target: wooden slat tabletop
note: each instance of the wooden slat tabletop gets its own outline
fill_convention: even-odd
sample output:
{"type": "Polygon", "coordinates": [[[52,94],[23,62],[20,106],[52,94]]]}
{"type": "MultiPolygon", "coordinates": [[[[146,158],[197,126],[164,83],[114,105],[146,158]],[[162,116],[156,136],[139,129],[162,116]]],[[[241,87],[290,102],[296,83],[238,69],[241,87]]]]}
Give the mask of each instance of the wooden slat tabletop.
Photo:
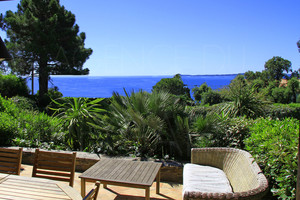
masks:
{"type": "Polygon", "coordinates": [[[95,180],[112,182],[119,183],[133,184],[138,185],[147,186],[151,186],[157,175],[159,171],[162,164],[153,162],[141,161],[133,161],[114,159],[102,159],[86,171],[81,175],[79,177],[81,178],[95,180]]]}
{"type": "Polygon", "coordinates": [[[59,200],[78,199],[82,199],[81,195],[73,188],[64,183],[65,185],[59,182],[51,180],[39,178],[25,177],[21,176],[13,175],[0,174],[0,199],[16,199],[14,200],[23,199],[50,200],[56,199],[59,200]]]}

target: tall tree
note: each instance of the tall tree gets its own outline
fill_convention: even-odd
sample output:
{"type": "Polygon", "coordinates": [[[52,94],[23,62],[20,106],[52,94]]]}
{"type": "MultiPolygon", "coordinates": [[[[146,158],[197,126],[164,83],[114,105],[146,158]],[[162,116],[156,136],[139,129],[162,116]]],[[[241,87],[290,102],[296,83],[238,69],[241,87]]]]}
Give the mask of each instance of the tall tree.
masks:
{"type": "Polygon", "coordinates": [[[288,60],[282,58],[278,56],[274,56],[274,57],[268,60],[265,64],[265,72],[266,70],[269,74],[271,79],[280,80],[285,76],[284,71],[286,71],[286,73],[291,72],[292,72],[291,66],[291,62],[288,60]]]}
{"type": "Polygon", "coordinates": [[[59,0],[21,0],[19,4],[17,12],[7,11],[2,20],[2,29],[6,30],[9,41],[6,42],[8,49],[15,59],[10,64],[13,71],[23,75],[28,74],[33,66],[39,75],[39,94],[41,98],[48,90],[48,79],[51,74],[89,74],[89,69],[83,69],[83,65],[92,53],[92,49],[83,47],[86,37],[84,32],[79,33],[79,26],[75,22],[75,15],[68,11],[61,5],[59,0]]]}
{"type": "Polygon", "coordinates": [[[290,79],[287,84],[287,88],[290,90],[292,97],[292,102],[296,103],[297,97],[298,93],[299,95],[300,87],[300,83],[297,77],[294,77],[290,79]]]}
{"type": "Polygon", "coordinates": [[[203,94],[212,90],[211,87],[208,86],[206,82],[202,84],[201,83],[200,87],[195,87],[192,89],[193,95],[195,100],[200,102],[203,96],[203,94]]]}
{"type": "Polygon", "coordinates": [[[155,90],[156,92],[161,91],[165,91],[170,93],[174,95],[186,97],[188,99],[190,99],[190,90],[183,82],[180,74],[176,74],[173,78],[164,78],[162,79],[153,86],[152,89],[153,93],[155,90]]]}

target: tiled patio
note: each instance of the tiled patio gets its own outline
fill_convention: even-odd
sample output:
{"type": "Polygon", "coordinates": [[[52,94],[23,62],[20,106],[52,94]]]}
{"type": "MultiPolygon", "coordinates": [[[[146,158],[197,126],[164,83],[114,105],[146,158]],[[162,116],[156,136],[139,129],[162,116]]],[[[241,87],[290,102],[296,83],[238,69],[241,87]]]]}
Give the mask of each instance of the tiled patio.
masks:
{"type": "MultiPolygon", "coordinates": [[[[107,200],[144,200],[145,198],[145,190],[143,189],[138,189],[126,187],[112,186],[108,185],[108,189],[104,189],[102,185],[101,186],[98,198],[96,199],[107,200]]],[[[167,200],[165,199],[174,200],[178,200],[182,199],[182,186],[181,184],[161,182],[160,187],[160,194],[156,194],[156,182],[154,182],[150,190],[150,194],[151,200],[167,200]]],[[[32,166],[28,165],[24,165],[22,164],[21,176],[31,176],[32,170],[32,166]]],[[[77,178],[82,174],[80,173],[76,173],[75,178],[75,182],[74,187],[79,193],[80,191],[80,178],[77,178]]],[[[94,185],[94,183],[87,183],[87,191],[89,191],[94,185]]]]}

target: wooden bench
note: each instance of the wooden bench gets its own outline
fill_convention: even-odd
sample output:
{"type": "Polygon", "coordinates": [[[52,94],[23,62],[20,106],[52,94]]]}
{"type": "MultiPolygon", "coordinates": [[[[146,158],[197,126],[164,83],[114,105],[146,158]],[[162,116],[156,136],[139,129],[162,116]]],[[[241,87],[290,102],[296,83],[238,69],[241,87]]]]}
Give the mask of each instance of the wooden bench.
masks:
{"type": "MultiPolygon", "coordinates": [[[[197,175],[196,172],[189,173],[184,168],[183,181],[183,200],[206,199],[245,199],[252,199],[254,200],[263,198],[267,191],[268,187],[268,183],[266,178],[257,164],[249,153],[242,150],[230,148],[197,148],[191,150],[191,164],[213,167],[222,170],[225,174],[229,182],[229,186],[231,186],[232,192],[228,192],[208,191],[210,192],[201,189],[197,190],[198,189],[193,190],[193,184],[206,184],[202,181],[189,178],[191,174],[197,175]]],[[[222,183],[216,181],[215,184],[221,184],[219,188],[223,187],[222,183]]]]}

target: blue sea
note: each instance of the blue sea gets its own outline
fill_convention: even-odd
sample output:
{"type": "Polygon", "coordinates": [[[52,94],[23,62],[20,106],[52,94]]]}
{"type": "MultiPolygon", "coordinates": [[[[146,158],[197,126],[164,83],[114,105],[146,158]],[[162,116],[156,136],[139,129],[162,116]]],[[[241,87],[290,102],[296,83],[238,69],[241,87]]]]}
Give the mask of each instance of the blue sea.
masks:
{"type": "MultiPolygon", "coordinates": [[[[113,92],[117,92],[124,95],[124,88],[127,92],[143,90],[149,92],[151,92],[152,87],[159,81],[163,78],[171,78],[174,76],[106,76],[91,76],[51,76],[51,80],[49,82],[49,88],[57,86],[59,90],[63,95],[65,97],[96,97],[100,98],[111,97],[113,92]]],[[[229,75],[181,75],[183,82],[191,89],[199,86],[205,82],[213,89],[218,89],[230,84],[230,81],[236,77],[236,74],[229,75]]],[[[34,94],[36,94],[38,87],[38,78],[34,78],[34,94]]],[[[27,78],[27,82],[30,89],[32,90],[31,85],[31,78],[27,78]]]]}

